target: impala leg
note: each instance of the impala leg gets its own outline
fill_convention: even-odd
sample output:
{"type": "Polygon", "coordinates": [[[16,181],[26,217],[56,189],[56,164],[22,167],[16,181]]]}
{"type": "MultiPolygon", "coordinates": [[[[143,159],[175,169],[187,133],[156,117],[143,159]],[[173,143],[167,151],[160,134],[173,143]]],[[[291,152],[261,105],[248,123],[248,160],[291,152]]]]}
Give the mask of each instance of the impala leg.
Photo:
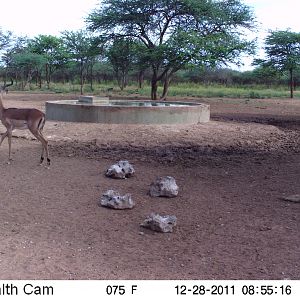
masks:
{"type": "Polygon", "coordinates": [[[36,130],[37,131],[31,131],[34,136],[41,142],[42,146],[42,151],[40,160],[40,164],[42,164],[44,160],[44,150],[46,153],[47,165],[50,166],[50,161],[48,147],[48,142],[44,137],[40,131],[36,130]]]}
{"type": "Polygon", "coordinates": [[[44,147],[42,144],[42,151],[40,160],[40,164],[41,166],[44,160],[44,147]]]}
{"type": "Polygon", "coordinates": [[[43,147],[42,146],[42,150],[41,161],[42,159],[44,154],[44,150],[46,153],[47,165],[50,166],[49,150],[48,149],[48,141],[46,140],[41,132],[39,132],[39,137],[43,147]]]}
{"type": "Polygon", "coordinates": [[[44,160],[44,145],[38,136],[36,136],[39,141],[41,142],[42,146],[42,150],[40,160],[40,164],[41,166],[44,160]]]}
{"type": "Polygon", "coordinates": [[[7,130],[8,141],[9,151],[8,164],[10,164],[12,159],[11,158],[11,144],[12,134],[12,130],[10,129],[7,130]]]}
{"type": "Polygon", "coordinates": [[[5,138],[6,136],[7,138],[8,132],[7,131],[1,135],[0,145],[0,147],[2,143],[5,138]]]}
{"type": "Polygon", "coordinates": [[[7,131],[1,135],[0,143],[0,147],[2,143],[6,136],[7,138],[8,134],[8,131],[7,131]]]}
{"type": "Polygon", "coordinates": [[[51,161],[49,157],[48,141],[45,138],[42,133],[42,131],[39,131],[40,139],[41,137],[41,142],[43,146],[42,151],[42,157],[44,153],[44,149],[46,153],[47,162],[47,165],[50,166],[50,161],[51,161]]]}

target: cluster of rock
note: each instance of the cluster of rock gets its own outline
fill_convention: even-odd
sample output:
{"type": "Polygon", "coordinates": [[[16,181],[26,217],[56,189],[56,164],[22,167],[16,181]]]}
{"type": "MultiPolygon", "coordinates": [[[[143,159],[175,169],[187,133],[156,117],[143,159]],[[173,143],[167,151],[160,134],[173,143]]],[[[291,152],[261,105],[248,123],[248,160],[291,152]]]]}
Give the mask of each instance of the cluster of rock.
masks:
{"type": "Polygon", "coordinates": [[[172,197],[176,197],[178,194],[178,189],[179,189],[174,178],[170,176],[167,176],[163,177],[158,177],[155,181],[151,183],[149,192],[150,196],[155,197],[167,197],[171,198],[172,197]]]}
{"type": "MultiPolygon", "coordinates": [[[[149,193],[151,197],[169,197],[167,198],[177,197],[179,189],[174,178],[170,176],[163,177],[158,177],[155,181],[151,183],[149,193]]],[[[119,192],[112,190],[107,190],[102,196],[99,202],[100,205],[110,208],[117,209],[131,209],[136,205],[132,199],[131,194],[126,194],[122,196],[119,192]]],[[[140,225],[143,227],[148,228],[154,231],[161,232],[172,232],[174,226],[176,226],[177,219],[176,216],[171,215],[162,216],[155,213],[151,213],[140,225]]],[[[120,161],[114,164],[108,168],[105,174],[108,178],[109,177],[116,179],[125,179],[130,177],[134,175],[135,171],[132,165],[128,161],[124,160],[125,161],[120,161]]]]}
{"type": "Polygon", "coordinates": [[[133,167],[128,161],[124,160],[125,161],[120,161],[110,166],[107,170],[105,174],[108,178],[109,177],[116,179],[125,179],[130,177],[134,175],[135,171],[133,167]]]}
{"type": "Polygon", "coordinates": [[[173,215],[161,216],[158,214],[152,213],[151,215],[147,217],[141,225],[143,227],[150,229],[154,231],[168,233],[166,232],[171,232],[173,231],[173,227],[176,226],[177,218],[173,215]]]}
{"type": "Polygon", "coordinates": [[[130,194],[126,194],[123,196],[122,196],[117,192],[113,190],[107,190],[102,196],[100,200],[100,205],[115,209],[132,209],[134,206],[135,205],[132,199],[130,194]]]}

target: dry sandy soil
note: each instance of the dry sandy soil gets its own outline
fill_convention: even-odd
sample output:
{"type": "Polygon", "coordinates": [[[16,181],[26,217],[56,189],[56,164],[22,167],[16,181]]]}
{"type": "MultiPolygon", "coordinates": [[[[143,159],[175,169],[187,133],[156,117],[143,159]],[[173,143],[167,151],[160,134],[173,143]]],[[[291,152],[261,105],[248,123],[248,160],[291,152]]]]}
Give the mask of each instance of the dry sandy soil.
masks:
{"type": "MultiPolygon", "coordinates": [[[[0,149],[0,204],[0,279],[300,279],[300,203],[283,201],[281,197],[300,193],[300,100],[267,100],[201,99],[211,105],[211,123],[195,125],[166,125],[162,126],[85,124],[47,121],[44,131],[49,140],[52,164],[50,169],[38,166],[41,147],[32,137],[28,131],[16,131],[12,144],[14,160],[11,165],[7,165],[8,146],[5,140],[0,149]],[[131,193],[136,205],[132,210],[118,211],[104,208],[97,205],[102,193],[111,188],[124,193],[131,193]],[[175,177],[180,189],[178,197],[170,199],[152,198],[147,194],[151,183],[157,176],[169,175],[175,177]],[[156,233],[140,227],[140,223],[152,212],[177,215],[178,223],[173,233],[156,233]],[[114,180],[104,176],[105,170],[113,163],[121,159],[127,159],[135,166],[136,176],[126,180],[114,180]]],[[[46,100],[69,98],[71,96],[10,93],[4,99],[5,107],[35,107],[43,109],[46,100]]],[[[5,132],[1,124],[0,133],[5,132]]]]}

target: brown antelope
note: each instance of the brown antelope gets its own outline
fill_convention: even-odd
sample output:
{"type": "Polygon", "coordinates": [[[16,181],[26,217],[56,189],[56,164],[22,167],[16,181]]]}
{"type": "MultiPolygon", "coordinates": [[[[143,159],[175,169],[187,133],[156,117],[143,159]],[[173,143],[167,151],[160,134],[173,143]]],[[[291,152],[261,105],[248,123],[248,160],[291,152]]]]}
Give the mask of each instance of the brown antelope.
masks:
{"type": "Polygon", "coordinates": [[[46,152],[47,164],[49,167],[50,163],[48,148],[48,141],[44,137],[42,133],[43,128],[45,124],[45,114],[41,111],[37,109],[9,108],[4,108],[2,100],[3,98],[3,94],[7,87],[13,85],[13,81],[11,79],[11,83],[0,87],[1,91],[0,100],[0,119],[2,123],[6,128],[6,132],[2,135],[0,141],[0,146],[5,138],[8,137],[9,153],[8,164],[11,160],[11,143],[12,133],[14,129],[27,129],[41,142],[42,146],[42,152],[40,160],[40,164],[42,164],[44,160],[44,151],[46,152]]]}

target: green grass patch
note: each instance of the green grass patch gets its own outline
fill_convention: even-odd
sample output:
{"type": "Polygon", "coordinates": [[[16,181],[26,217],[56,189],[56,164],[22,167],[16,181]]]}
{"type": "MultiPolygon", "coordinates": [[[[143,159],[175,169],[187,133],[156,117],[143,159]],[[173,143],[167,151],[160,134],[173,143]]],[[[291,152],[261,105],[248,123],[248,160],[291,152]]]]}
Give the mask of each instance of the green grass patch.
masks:
{"type": "MultiPolygon", "coordinates": [[[[207,98],[238,98],[253,99],[276,98],[290,98],[290,93],[288,87],[284,86],[274,87],[270,88],[265,86],[227,86],[214,84],[206,85],[191,83],[180,83],[176,84],[170,84],[168,96],[173,97],[184,97],[207,98]]],[[[93,84],[93,91],[88,83],[84,87],[84,93],[98,95],[109,95],[128,96],[137,97],[141,96],[150,98],[151,93],[151,89],[150,85],[145,83],[141,90],[135,83],[128,85],[122,92],[116,82],[106,82],[99,84],[93,84]]],[[[50,88],[49,88],[44,84],[41,89],[35,85],[31,85],[29,89],[31,91],[49,92],[62,93],[66,94],[71,93],[80,94],[80,85],[68,83],[63,84],[59,83],[51,83],[50,88]]],[[[300,91],[294,91],[294,98],[300,98],[300,91]]],[[[158,86],[158,97],[162,92],[162,86],[158,86]]]]}

